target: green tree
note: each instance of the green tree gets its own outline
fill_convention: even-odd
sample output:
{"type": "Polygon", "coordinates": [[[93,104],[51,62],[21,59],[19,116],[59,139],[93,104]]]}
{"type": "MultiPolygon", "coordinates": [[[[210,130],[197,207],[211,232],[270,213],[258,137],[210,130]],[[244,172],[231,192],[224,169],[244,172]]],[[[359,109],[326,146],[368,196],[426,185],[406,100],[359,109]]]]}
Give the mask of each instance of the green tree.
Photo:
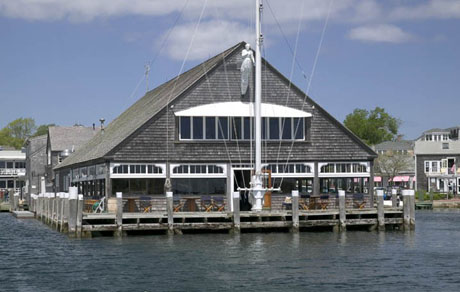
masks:
{"type": "Polygon", "coordinates": [[[31,136],[34,137],[44,135],[46,135],[48,132],[48,128],[56,125],[54,124],[43,124],[45,125],[40,125],[36,130],[34,134],[31,136]]]}
{"type": "Polygon", "coordinates": [[[396,118],[393,117],[382,108],[376,107],[375,109],[370,111],[363,109],[355,109],[352,114],[347,115],[344,121],[344,125],[360,138],[368,144],[373,145],[381,143],[381,142],[394,140],[397,136],[399,127],[401,122],[396,118]]]}
{"type": "Polygon", "coordinates": [[[5,128],[7,128],[11,137],[19,139],[24,140],[29,137],[34,133],[36,129],[36,125],[34,119],[30,118],[19,118],[9,123],[5,128]]]}
{"type": "Polygon", "coordinates": [[[25,139],[31,136],[31,134],[35,132],[36,128],[34,119],[30,118],[19,118],[9,123],[7,126],[0,130],[0,145],[9,146],[19,149],[23,146],[25,139]]]}
{"type": "Polygon", "coordinates": [[[400,172],[404,171],[408,171],[414,163],[413,159],[410,155],[404,154],[399,154],[392,151],[388,151],[383,154],[379,155],[375,162],[375,166],[376,173],[388,178],[392,186],[395,185],[393,181],[395,176],[397,176],[400,172]]]}

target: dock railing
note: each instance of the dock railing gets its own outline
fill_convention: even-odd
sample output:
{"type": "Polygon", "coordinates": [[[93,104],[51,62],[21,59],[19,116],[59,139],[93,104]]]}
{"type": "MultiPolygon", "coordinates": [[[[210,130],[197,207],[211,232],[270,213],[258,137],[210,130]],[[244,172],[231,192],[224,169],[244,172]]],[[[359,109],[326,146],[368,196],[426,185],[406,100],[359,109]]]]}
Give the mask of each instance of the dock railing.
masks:
{"type": "Polygon", "coordinates": [[[183,231],[200,230],[214,231],[219,230],[229,230],[233,232],[239,232],[245,230],[283,229],[287,228],[294,232],[313,227],[318,228],[329,227],[337,231],[343,231],[347,229],[361,226],[371,229],[384,230],[388,227],[407,230],[413,229],[415,225],[415,193],[412,189],[403,191],[404,208],[384,207],[382,193],[378,192],[376,198],[377,208],[351,208],[344,190],[339,192],[334,203],[335,208],[312,210],[299,208],[299,194],[297,190],[291,193],[292,203],[291,208],[287,210],[266,210],[259,212],[241,211],[239,207],[240,196],[238,192],[232,194],[232,208],[219,212],[215,211],[205,212],[185,212],[174,210],[174,195],[170,191],[163,197],[164,210],[145,212],[123,212],[129,198],[124,198],[122,193],[117,193],[115,198],[109,203],[114,203],[114,210],[102,213],[84,213],[85,201],[82,194],[78,194],[77,188],[70,188],[69,193],[56,193],[32,194],[30,207],[36,218],[52,227],[73,237],[90,236],[95,232],[111,232],[117,236],[123,236],[132,231],[162,231],[172,233],[182,233],[183,231]]]}

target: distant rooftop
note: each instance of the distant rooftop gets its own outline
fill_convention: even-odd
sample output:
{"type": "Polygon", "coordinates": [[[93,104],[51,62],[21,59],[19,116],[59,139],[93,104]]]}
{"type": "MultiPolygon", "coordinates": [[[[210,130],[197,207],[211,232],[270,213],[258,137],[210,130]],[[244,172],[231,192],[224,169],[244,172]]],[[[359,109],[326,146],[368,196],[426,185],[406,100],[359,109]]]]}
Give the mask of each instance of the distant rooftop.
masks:
{"type": "Polygon", "coordinates": [[[49,128],[49,136],[51,147],[51,151],[63,151],[67,149],[70,150],[74,149],[75,150],[79,148],[84,144],[94,137],[99,130],[98,128],[94,129],[92,127],[76,126],[65,127],[61,126],[54,126],[49,128]]]}
{"type": "Polygon", "coordinates": [[[376,151],[387,150],[413,150],[414,148],[414,141],[410,140],[401,140],[399,141],[386,141],[379,144],[375,145],[375,149],[376,151]]]}

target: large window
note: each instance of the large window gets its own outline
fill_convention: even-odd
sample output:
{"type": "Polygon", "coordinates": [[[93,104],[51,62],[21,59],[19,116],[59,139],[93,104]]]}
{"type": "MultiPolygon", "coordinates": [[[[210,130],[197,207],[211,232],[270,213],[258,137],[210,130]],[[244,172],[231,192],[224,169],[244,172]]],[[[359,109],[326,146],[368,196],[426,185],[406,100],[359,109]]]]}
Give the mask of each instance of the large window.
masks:
{"type": "Polygon", "coordinates": [[[320,178],[320,192],[324,194],[333,193],[333,194],[338,193],[339,190],[343,190],[347,193],[368,193],[368,184],[369,178],[320,178]]]}
{"type": "MultiPolygon", "coordinates": [[[[181,116],[179,119],[179,140],[186,140],[249,140],[254,138],[254,119],[250,117],[195,117],[181,116]]],[[[262,118],[262,123],[261,127],[262,135],[262,139],[267,140],[305,140],[305,118],[285,118],[271,117],[269,118],[262,118]]]]}
{"type": "Polygon", "coordinates": [[[159,166],[152,164],[123,164],[119,165],[115,164],[115,166],[113,166],[112,174],[117,175],[142,175],[146,176],[151,175],[159,175],[163,174],[163,168],[159,166]]]}
{"type": "Polygon", "coordinates": [[[183,195],[224,195],[226,192],[226,178],[215,178],[211,179],[199,178],[172,178],[172,190],[174,194],[183,195]]]}
{"type": "Polygon", "coordinates": [[[125,195],[163,195],[164,191],[165,178],[126,178],[122,179],[112,179],[112,194],[116,194],[117,192],[121,192],[125,195]]]}
{"type": "Polygon", "coordinates": [[[203,175],[207,174],[216,175],[224,175],[225,171],[223,166],[213,165],[205,165],[200,164],[196,165],[180,165],[172,166],[172,174],[175,175],[184,175],[182,174],[191,175],[203,175]]]}
{"type": "Polygon", "coordinates": [[[333,173],[354,173],[363,174],[368,172],[367,164],[361,163],[328,163],[320,166],[320,173],[324,173],[328,174],[333,173]]]}

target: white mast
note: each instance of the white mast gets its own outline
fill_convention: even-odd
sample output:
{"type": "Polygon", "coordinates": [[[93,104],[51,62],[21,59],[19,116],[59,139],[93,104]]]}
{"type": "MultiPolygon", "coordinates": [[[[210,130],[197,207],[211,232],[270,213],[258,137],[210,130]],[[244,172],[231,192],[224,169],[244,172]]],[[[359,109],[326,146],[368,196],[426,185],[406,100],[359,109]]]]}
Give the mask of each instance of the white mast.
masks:
{"type": "Polygon", "coordinates": [[[261,78],[261,52],[260,48],[262,43],[262,38],[260,20],[262,9],[261,0],[256,0],[256,40],[255,61],[256,65],[255,80],[255,88],[254,111],[255,133],[255,171],[252,177],[251,186],[252,187],[251,194],[253,203],[252,210],[255,211],[262,211],[262,203],[265,191],[262,185],[262,173],[261,152],[262,148],[261,129],[261,124],[262,120],[261,115],[261,93],[262,89],[261,78]]]}

